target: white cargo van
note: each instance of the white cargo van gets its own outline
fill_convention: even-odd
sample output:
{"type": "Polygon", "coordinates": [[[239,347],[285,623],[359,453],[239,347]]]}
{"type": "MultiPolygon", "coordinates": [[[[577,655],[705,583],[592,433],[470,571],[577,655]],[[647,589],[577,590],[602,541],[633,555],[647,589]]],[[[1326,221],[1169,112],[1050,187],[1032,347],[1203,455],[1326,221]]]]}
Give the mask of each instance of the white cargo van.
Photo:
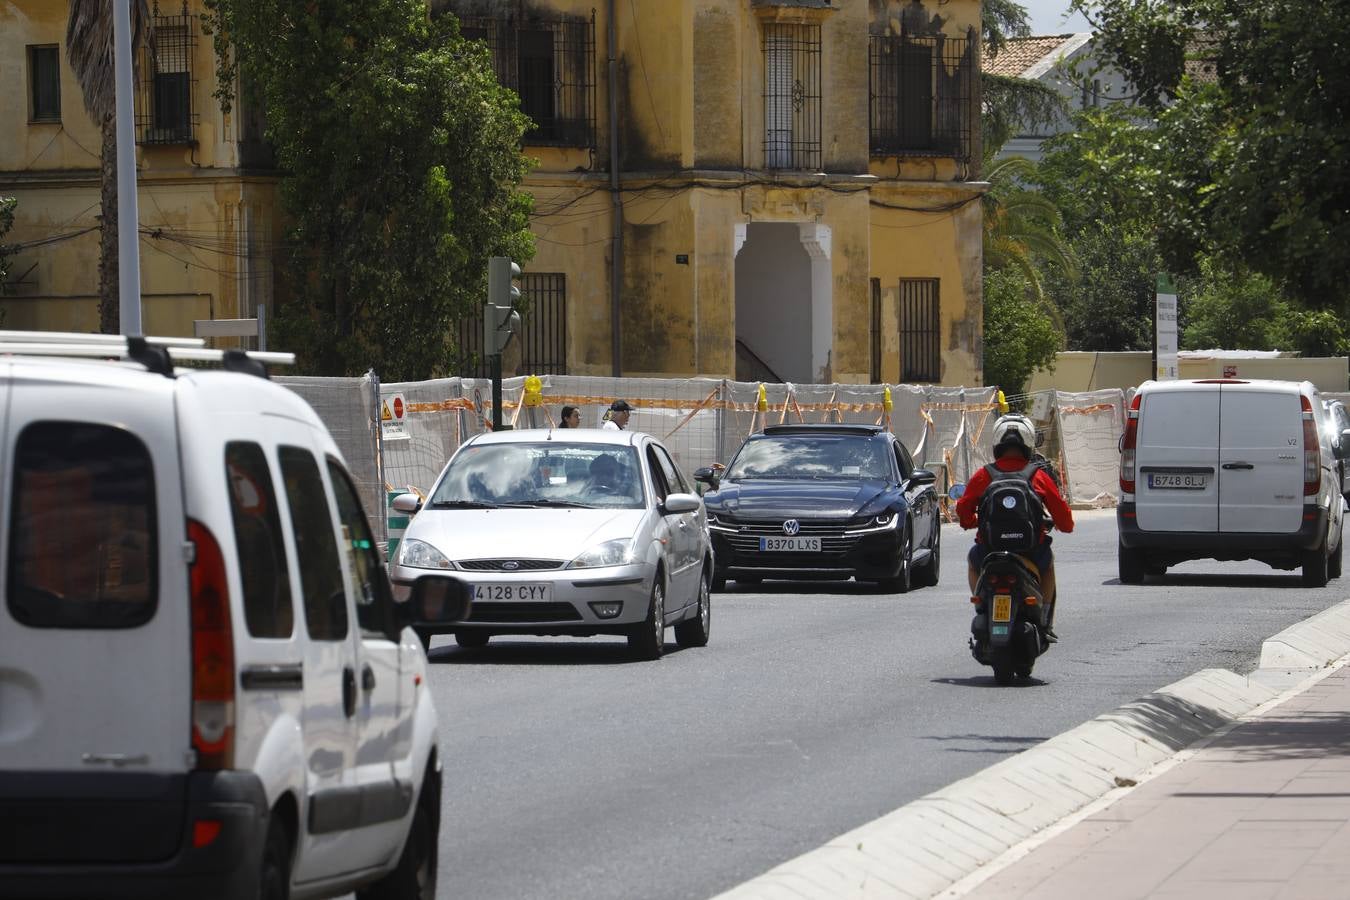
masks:
{"type": "Polygon", "coordinates": [[[214,355],[197,341],[0,332],[0,787],[0,896],[284,899],[360,890],[363,897],[422,898],[434,893],[441,766],[424,652],[410,624],[463,617],[463,587],[454,581],[416,582],[409,604],[394,604],[379,553],[339,450],[317,415],[299,396],[267,379],[264,365],[280,355],[214,352],[224,371],[179,367],[214,355]]]}
{"type": "Polygon", "coordinates": [[[1307,382],[1221,379],[1143,383],[1131,401],[1121,442],[1118,573],[1123,583],[1139,583],[1147,575],[1161,575],[1168,566],[1190,559],[1257,559],[1277,569],[1301,569],[1305,585],[1322,586],[1342,572],[1342,499],[1334,468],[1340,449],[1326,438],[1323,405],[1315,387],[1307,382]]]}

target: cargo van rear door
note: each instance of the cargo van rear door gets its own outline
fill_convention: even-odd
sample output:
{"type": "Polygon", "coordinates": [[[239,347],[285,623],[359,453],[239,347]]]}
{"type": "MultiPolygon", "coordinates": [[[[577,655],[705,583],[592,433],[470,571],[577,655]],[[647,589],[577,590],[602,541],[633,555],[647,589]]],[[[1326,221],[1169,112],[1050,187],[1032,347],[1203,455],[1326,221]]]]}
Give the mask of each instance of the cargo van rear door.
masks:
{"type": "Polygon", "coordinates": [[[1298,531],[1302,521],[1303,487],[1302,405],[1299,394],[1285,390],[1274,391],[1259,385],[1226,384],[1222,386],[1219,437],[1219,528],[1225,532],[1291,533],[1298,531]]]}
{"type": "Polygon", "coordinates": [[[8,383],[10,397],[0,467],[4,480],[5,598],[0,624],[0,770],[87,772],[170,772],[186,770],[190,738],[190,677],[186,537],[179,485],[176,431],[171,378],[131,385],[114,370],[100,382],[35,378],[8,383]]]}
{"type": "Polygon", "coordinates": [[[1138,526],[1143,531],[1214,532],[1218,530],[1218,448],[1216,439],[1219,429],[1220,393],[1217,385],[1192,385],[1187,387],[1164,387],[1150,391],[1142,397],[1136,452],[1136,505],[1138,526]]]}

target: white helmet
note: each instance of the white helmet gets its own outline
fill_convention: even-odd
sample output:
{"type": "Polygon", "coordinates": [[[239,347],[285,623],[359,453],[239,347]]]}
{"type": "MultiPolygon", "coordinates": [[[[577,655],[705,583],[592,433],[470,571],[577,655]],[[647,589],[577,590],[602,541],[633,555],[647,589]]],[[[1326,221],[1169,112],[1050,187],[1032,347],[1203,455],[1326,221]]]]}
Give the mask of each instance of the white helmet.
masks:
{"type": "Polygon", "coordinates": [[[1036,440],[1035,431],[1030,420],[1026,416],[1018,414],[1007,414],[998,419],[993,428],[993,453],[996,458],[1006,449],[1014,447],[1019,448],[1024,456],[1030,458],[1036,440]]]}

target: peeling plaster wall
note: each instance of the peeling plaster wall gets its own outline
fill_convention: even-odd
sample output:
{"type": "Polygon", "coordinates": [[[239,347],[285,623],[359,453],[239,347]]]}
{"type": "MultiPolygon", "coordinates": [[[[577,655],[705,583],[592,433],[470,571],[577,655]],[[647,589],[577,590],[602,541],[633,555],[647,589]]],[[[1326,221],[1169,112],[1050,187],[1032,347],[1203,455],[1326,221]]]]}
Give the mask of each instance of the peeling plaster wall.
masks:
{"type": "MultiPolygon", "coordinates": [[[[735,373],[737,321],[735,229],[752,222],[788,222],[829,228],[830,248],[826,273],[830,303],[823,379],[865,383],[871,376],[871,278],[883,282],[883,377],[895,381],[900,372],[897,288],[899,278],[940,278],[943,382],[977,384],[981,377],[980,187],[954,159],[868,158],[868,35],[902,22],[962,38],[981,16],[976,0],[921,4],[908,0],[872,0],[821,10],[752,8],[748,0],[636,0],[618,3],[620,138],[625,208],[622,298],[622,369],[625,375],[730,375],[735,373]],[[821,25],[823,167],[830,183],[812,185],[813,173],[767,173],[755,167],[763,165],[763,60],[760,23],[765,19],[816,21],[821,25]],[[956,211],[924,212],[963,203],[956,211]]],[[[597,149],[593,162],[580,151],[526,148],[542,162],[526,186],[537,195],[538,255],[527,270],[567,274],[569,372],[607,375],[611,370],[609,320],[612,211],[606,166],[608,153],[605,7],[596,5],[597,149]]],[[[555,10],[588,13],[592,4],[564,0],[536,0],[555,10]]],[[[770,320],[752,327],[775,328],[770,320]]]]}
{"type": "MultiPolygon", "coordinates": [[[[12,278],[21,279],[16,295],[0,300],[7,328],[97,332],[101,134],[85,112],[78,82],[68,63],[65,44],[67,5],[35,0],[0,0],[0,82],[14,87],[0,108],[0,195],[18,198],[15,225],[6,240],[24,242],[93,230],[19,253],[10,266],[12,278]],[[28,77],[27,46],[56,44],[61,64],[61,122],[28,123],[28,77]]],[[[273,268],[269,253],[279,237],[274,180],[264,174],[246,174],[237,168],[239,158],[235,117],[222,112],[212,95],[217,86],[213,46],[198,25],[192,65],[195,146],[137,146],[138,202],[141,228],[161,234],[140,236],[143,329],[149,334],[191,336],[194,319],[242,317],[250,283],[256,302],[272,303],[273,268]],[[245,219],[256,234],[251,244],[258,258],[240,260],[248,242],[240,227],[245,219]]],[[[200,13],[201,1],[189,2],[189,13],[200,13]]]]}

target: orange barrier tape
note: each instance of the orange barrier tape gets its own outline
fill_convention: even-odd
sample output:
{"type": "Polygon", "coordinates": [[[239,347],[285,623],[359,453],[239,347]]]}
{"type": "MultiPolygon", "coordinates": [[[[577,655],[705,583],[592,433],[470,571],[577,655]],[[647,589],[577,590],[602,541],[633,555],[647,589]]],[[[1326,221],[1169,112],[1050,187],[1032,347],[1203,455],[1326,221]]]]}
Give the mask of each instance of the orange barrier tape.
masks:
{"type": "Polygon", "coordinates": [[[1102,412],[1114,412],[1119,408],[1117,404],[1109,403],[1104,403],[1085,407],[1063,407],[1058,410],[1061,415],[1071,415],[1075,414],[1084,415],[1102,412]]]}
{"type": "Polygon", "coordinates": [[[699,412],[706,408],[708,404],[712,402],[721,387],[713,389],[704,400],[693,409],[673,428],[664,436],[663,440],[667,439],[691,420],[699,412]]]}

